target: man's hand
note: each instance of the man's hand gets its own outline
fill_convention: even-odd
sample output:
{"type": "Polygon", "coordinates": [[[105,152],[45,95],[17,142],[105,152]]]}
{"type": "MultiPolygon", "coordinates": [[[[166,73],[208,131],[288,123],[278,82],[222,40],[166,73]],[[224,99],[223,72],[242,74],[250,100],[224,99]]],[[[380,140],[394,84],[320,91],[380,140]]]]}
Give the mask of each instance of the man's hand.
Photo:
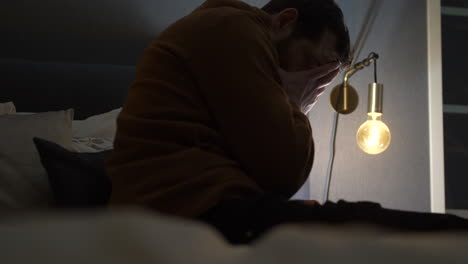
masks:
{"type": "Polygon", "coordinates": [[[285,91],[289,96],[292,102],[298,106],[304,114],[307,114],[312,108],[314,104],[318,101],[318,97],[324,93],[326,87],[333,81],[340,71],[340,63],[334,62],[310,70],[295,72],[287,72],[281,69],[279,71],[283,83],[283,87],[285,91]]]}

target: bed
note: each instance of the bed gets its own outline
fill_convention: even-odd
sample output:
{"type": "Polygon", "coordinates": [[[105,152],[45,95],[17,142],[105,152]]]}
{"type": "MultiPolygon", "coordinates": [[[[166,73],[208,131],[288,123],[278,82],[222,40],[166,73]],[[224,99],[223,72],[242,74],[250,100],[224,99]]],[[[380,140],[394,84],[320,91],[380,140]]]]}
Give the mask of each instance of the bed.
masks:
{"type": "MultiPolygon", "coordinates": [[[[18,113],[0,117],[0,168],[11,168],[6,171],[0,169],[0,189],[15,189],[10,193],[0,193],[0,202],[5,202],[0,208],[0,253],[1,263],[110,263],[338,263],[468,263],[468,234],[460,232],[417,233],[404,233],[392,232],[372,226],[347,225],[339,227],[331,225],[286,225],[277,227],[250,246],[231,246],[213,228],[201,223],[168,216],[138,208],[110,209],[100,206],[90,209],[87,203],[106,202],[102,197],[84,201],[78,199],[84,194],[66,191],[60,208],[51,205],[50,201],[59,198],[55,192],[51,198],[52,186],[65,188],[71,177],[87,177],[92,182],[100,172],[91,163],[102,159],[102,153],[112,151],[111,144],[103,147],[96,140],[111,142],[119,107],[123,104],[128,86],[133,79],[134,67],[109,65],[87,65],[17,60],[1,60],[0,64],[2,89],[0,95],[0,103],[12,101],[18,113]],[[78,168],[58,176],[63,182],[50,181],[43,164],[32,140],[34,136],[63,144],[59,147],[47,145],[53,149],[63,147],[51,158],[52,162],[80,161],[78,168]],[[18,195],[19,199],[8,198],[8,195],[18,195]],[[83,163],[88,166],[83,174],[83,163]],[[20,160],[13,164],[7,160],[20,160]],[[62,126],[55,125],[59,120],[62,126]]],[[[100,188],[109,183],[93,181],[93,188],[100,188]]],[[[80,183],[74,182],[70,188],[76,188],[80,183]]],[[[82,188],[86,191],[89,185],[83,184],[82,188]]],[[[102,189],[96,189],[94,195],[102,189]]]]}

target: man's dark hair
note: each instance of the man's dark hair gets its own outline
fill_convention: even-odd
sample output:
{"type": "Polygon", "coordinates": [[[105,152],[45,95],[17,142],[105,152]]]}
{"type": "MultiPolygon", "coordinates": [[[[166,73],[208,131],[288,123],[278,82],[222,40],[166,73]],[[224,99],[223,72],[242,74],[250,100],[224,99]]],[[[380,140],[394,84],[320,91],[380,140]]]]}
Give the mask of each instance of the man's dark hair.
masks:
{"type": "Polygon", "coordinates": [[[349,64],[351,60],[350,49],[350,42],[349,33],[344,21],[344,17],[341,9],[335,2],[334,0],[272,0],[262,8],[262,9],[268,13],[273,14],[278,13],[287,8],[294,8],[298,10],[298,16],[296,28],[294,35],[298,37],[303,37],[314,41],[318,41],[326,30],[328,30],[336,36],[337,44],[336,49],[338,53],[340,62],[345,65],[349,64]]]}

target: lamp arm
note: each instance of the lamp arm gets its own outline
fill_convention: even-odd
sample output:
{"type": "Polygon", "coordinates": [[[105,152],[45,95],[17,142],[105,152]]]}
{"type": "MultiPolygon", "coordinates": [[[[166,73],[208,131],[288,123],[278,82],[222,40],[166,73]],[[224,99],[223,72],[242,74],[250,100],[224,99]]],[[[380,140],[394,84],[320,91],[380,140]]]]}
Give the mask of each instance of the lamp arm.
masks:
{"type": "Polygon", "coordinates": [[[332,91],[330,97],[330,101],[332,106],[336,112],[343,114],[347,114],[351,113],[356,109],[358,102],[358,98],[357,94],[355,90],[349,83],[350,78],[357,72],[369,66],[374,62],[374,78],[377,83],[377,77],[376,70],[377,66],[376,62],[379,57],[378,53],[372,52],[367,58],[351,66],[346,68],[346,71],[344,75],[344,79],[342,84],[336,86],[332,91]]]}
{"type": "Polygon", "coordinates": [[[345,73],[343,83],[344,83],[343,87],[346,87],[350,78],[358,71],[361,70],[366,67],[370,66],[371,64],[379,59],[379,55],[377,53],[373,52],[372,52],[367,58],[355,64],[345,73]]]}

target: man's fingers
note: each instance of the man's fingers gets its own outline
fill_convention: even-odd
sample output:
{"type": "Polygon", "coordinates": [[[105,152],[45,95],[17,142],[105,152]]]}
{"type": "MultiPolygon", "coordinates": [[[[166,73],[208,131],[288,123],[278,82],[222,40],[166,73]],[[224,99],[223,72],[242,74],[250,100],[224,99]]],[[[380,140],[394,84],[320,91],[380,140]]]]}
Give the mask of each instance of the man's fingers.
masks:
{"type": "Polygon", "coordinates": [[[303,96],[309,100],[314,97],[319,96],[325,91],[325,87],[329,85],[336,77],[339,74],[340,70],[336,69],[325,76],[318,80],[312,80],[314,79],[309,80],[309,84],[307,85],[305,90],[304,92],[305,96],[303,96]]]}
{"type": "Polygon", "coordinates": [[[327,76],[331,73],[335,71],[338,71],[339,74],[340,69],[339,69],[341,64],[338,62],[331,62],[333,63],[326,64],[313,69],[308,73],[308,75],[310,78],[319,79],[323,78],[327,76]]]}
{"type": "Polygon", "coordinates": [[[328,86],[338,75],[340,72],[340,70],[338,69],[335,70],[328,73],[328,74],[321,78],[317,81],[318,85],[319,88],[328,86]]]}
{"type": "Polygon", "coordinates": [[[311,91],[307,94],[305,98],[305,102],[312,104],[316,102],[318,99],[325,91],[326,90],[324,86],[323,88],[318,88],[311,91]]]}
{"type": "Polygon", "coordinates": [[[308,86],[305,90],[304,92],[305,96],[304,96],[308,102],[312,99],[318,97],[324,93],[325,89],[336,77],[339,73],[339,69],[337,69],[326,76],[317,81],[313,86],[308,86]]]}

